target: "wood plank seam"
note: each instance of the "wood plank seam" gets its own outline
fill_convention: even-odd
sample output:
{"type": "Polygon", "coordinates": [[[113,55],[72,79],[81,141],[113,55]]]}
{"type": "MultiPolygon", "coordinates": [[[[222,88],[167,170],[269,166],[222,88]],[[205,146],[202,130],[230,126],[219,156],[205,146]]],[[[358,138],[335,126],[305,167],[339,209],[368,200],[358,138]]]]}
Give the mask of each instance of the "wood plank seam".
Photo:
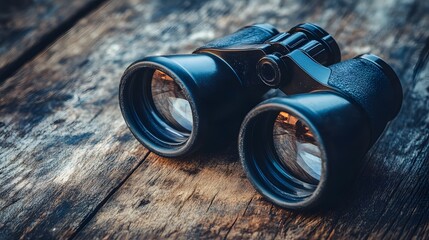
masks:
{"type": "MultiPolygon", "coordinates": [[[[414,83],[410,85],[414,85],[417,78],[418,73],[423,70],[423,68],[427,63],[429,59],[429,37],[425,39],[427,40],[426,41],[425,45],[420,52],[418,60],[413,71],[412,82],[414,83]]],[[[405,92],[408,93],[408,92],[409,91],[405,92]]],[[[408,91],[408,88],[407,89],[408,91]]]]}
{"type": "Polygon", "coordinates": [[[77,228],[69,238],[70,239],[74,239],[77,234],[89,223],[98,212],[105,204],[127,181],[134,172],[140,167],[151,152],[149,150],[143,157],[141,161],[134,167],[118,185],[113,188],[99,204],[95,207],[93,211],[89,212],[87,216],[83,219],[77,228]]]}
{"type": "Polygon", "coordinates": [[[93,12],[100,8],[100,7],[109,0],[95,0],[90,2],[81,9],[80,8],[77,12],[70,16],[70,18],[61,23],[43,36],[40,39],[37,43],[31,46],[13,61],[5,65],[3,69],[0,69],[0,84],[2,83],[12,76],[23,66],[45,50],[53,43],[58,40],[61,36],[74,26],[79,21],[83,18],[89,15],[93,12]]]}

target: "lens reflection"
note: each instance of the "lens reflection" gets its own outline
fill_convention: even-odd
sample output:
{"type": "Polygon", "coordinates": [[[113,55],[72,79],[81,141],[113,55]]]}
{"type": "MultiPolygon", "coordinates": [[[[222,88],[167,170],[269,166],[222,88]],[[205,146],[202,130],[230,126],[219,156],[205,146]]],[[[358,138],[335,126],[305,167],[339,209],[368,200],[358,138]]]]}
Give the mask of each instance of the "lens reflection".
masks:
{"type": "Polygon", "coordinates": [[[163,119],[172,127],[182,132],[189,133],[192,131],[192,127],[193,123],[191,107],[189,102],[184,95],[183,91],[180,87],[170,76],[159,70],[155,70],[153,74],[151,83],[151,87],[153,102],[158,112],[163,119]]]}
{"type": "Polygon", "coordinates": [[[273,135],[274,147],[282,166],[286,168],[292,176],[302,181],[312,184],[318,184],[320,179],[322,166],[321,151],[317,142],[308,126],[297,118],[285,112],[280,112],[275,121],[273,129],[273,135]]]}

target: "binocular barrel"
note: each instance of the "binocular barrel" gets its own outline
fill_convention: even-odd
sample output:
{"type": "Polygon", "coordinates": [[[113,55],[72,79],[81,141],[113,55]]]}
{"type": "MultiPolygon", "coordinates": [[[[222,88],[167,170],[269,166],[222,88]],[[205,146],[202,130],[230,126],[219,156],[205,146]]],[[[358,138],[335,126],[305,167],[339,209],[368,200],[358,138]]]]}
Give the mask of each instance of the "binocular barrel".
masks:
{"type": "Polygon", "coordinates": [[[256,189],[269,200],[280,206],[293,209],[306,209],[315,207],[325,203],[332,203],[340,191],[344,189],[356,172],[358,163],[382,133],[386,126],[399,112],[402,101],[402,89],[398,78],[391,67],[375,55],[367,54],[327,67],[322,66],[301,52],[295,52],[284,59],[288,64],[290,78],[281,83],[282,91],[291,94],[286,97],[268,99],[257,106],[248,114],[242,124],[239,137],[239,151],[242,164],[249,179],[256,189]]]}
{"type": "Polygon", "coordinates": [[[121,79],[119,97],[121,110],[129,128],[136,138],[145,146],[159,155],[170,157],[182,156],[193,152],[203,147],[210,147],[222,145],[238,135],[240,125],[245,115],[258,103],[262,100],[262,96],[271,88],[260,80],[257,71],[258,61],[265,56],[277,52],[287,53],[306,45],[309,41],[318,46],[318,52],[310,51],[307,52],[322,64],[328,65],[340,61],[340,54],[338,46],[331,36],[318,26],[309,23],[296,26],[286,33],[279,33],[272,25],[258,24],[243,28],[232,34],[213,41],[198,49],[192,54],[172,55],[147,57],[132,64],[126,70],[121,79]]]}

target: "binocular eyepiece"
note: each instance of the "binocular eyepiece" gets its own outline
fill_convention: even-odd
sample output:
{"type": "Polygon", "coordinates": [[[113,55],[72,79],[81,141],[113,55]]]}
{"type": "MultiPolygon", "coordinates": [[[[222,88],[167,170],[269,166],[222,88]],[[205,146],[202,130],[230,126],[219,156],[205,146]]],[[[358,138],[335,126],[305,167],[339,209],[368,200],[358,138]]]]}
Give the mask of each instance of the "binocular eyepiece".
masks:
{"type": "Polygon", "coordinates": [[[148,57],[133,63],[126,70],[121,80],[119,95],[121,111],[128,126],[135,137],[150,150],[162,156],[175,157],[186,155],[204,147],[222,144],[238,134],[240,159],[250,181],[259,192],[269,200],[282,207],[297,209],[314,207],[333,198],[356,170],[356,165],[382,133],[388,122],[396,116],[402,104],[402,89],[399,80],[391,67],[377,56],[366,54],[340,63],[340,50],[334,39],[323,29],[313,24],[306,23],[295,26],[287,32],[281,33],[269,24],[257,24],[243,28],[232,34],[208,43],[191,54],[148,57]],[[263,101],[273,90],[277,96],[263,101]]]}

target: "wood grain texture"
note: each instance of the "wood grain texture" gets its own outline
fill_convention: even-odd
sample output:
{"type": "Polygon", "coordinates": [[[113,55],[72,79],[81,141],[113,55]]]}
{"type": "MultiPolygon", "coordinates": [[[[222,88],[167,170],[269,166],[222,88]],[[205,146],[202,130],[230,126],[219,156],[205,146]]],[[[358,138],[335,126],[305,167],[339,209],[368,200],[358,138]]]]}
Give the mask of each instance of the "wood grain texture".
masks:
{"type": "Polygon", "coordinates": [[[279,1],[271,0],[263,4],[256,0],[242,1],[227,0],[202,2],[198,1],[127,1],[114,1],[82,20],[45,52],[25,66],[13,77],[0,86],[0,238],[52,237],[99,238],[197,238],[201,237],[240,238],[318,239],[323,238],[408,238],[423,239],[429,237],[429,184],[427,180],[429,169],[428,151],[429,135],[429,31],[429,3],[425,1],[395,0],[387,1],[310,1],[305,4],[294,0],[279,1]],[[384,57],[396,70],[404,87],[405,94],[402,111],[367,155],[348,194],[338,206],[328,210],[310,213],[292,212],[273,206],[256,193],[246,179],[239,163],[234,144],[219,153],[199,154],[187,159],[166,159],[147,152],[128,132],[118,109],[117,90],[120,76],[127,65],[137,58],[149,55],[191,51],[203,43],[254,22],[269,22],[284,30],[303,21],[312,21],[327,29],[339,42],[345,59],[369,51],[384,57]]]}
{"type": "Polygon", "coordinates": [[[7,77],[49,45],[75,23],[79,19],[98,6],[104,0],[76,0],[72,1],[58,0],[2,0],[0,8],[0,82],[4,81],[7,77]]]}
{"type": "MultiPolygon", "coordinates": [[[[126,64],[115,59],[117,48],[109,42],[109,27],[115,27],[112,23],[94,34],[91,28],[75,28],[40,56],[27,65],[12,78],[1,85],[0,90],[0,239],[11,238],[45,238],[70,236],[113,191],[122,183],[143,160],[147,153],[145,149],[135,142],[123,123],[118,105],[117,96],[118,80],[126,64]]],[[[93,24],[83,19],[82,25],[93,24]]]]}
{"type": "MultiPolygon", "coordinates": [[[[214,36],[219,36],[249,22],[269,22],[279,26],[291,26],[302,21],[313,21],[325,27],[335,36],[342,48],[344,59],[370,51],[384,57],[398,72],[406,93],[402,111],[364,160],[359,176],[351,186],[351,190],[343,202],[331,210],[304,214],[280,209],[264,201],[250,186],[244,177],[235,152],[231,151],[211,157],[202,155],[186,160],[166,160],[151,154],[123,186],[78,235],[81,239],[87,236],[106,237],[135,237],[139,236],[185,238],[191,237],[264,238],[383,238],[414,237],[418,239],[427,237],[428,194],[429,186],[426,180],[428,171],[428,106],[429,89],[427,60],[428,56],[428,32],[429,20],[426,13],[429,8],[428,3],[421,1],[359,2],[311,2],[305,6],[293,1],[278,2],[274,1],[261,5],[257,2],[249,1],[244,4],[233,1],[212,2],[191,9],[185,9],[183,13],[164,16],[164,24],[168,26],[175,21],[173,34],[165,33],[161,36],[167,38],[189,34],[189,43],[200,43],[191,36],[205,36],[212,31],[214,36]],[[191,20],[186,16],[201,16],[218,11],[215,14],[191,20]],[[200,25],[209,25],[201,30],[200,25]]],[[[149,28],[156,23],[148,21],[143,23],[149,28]]],[[[140,29],[141,34],[151,34],[140,29]]],[[[181,49],[188,50],[186,45],[181,49]]]]}

